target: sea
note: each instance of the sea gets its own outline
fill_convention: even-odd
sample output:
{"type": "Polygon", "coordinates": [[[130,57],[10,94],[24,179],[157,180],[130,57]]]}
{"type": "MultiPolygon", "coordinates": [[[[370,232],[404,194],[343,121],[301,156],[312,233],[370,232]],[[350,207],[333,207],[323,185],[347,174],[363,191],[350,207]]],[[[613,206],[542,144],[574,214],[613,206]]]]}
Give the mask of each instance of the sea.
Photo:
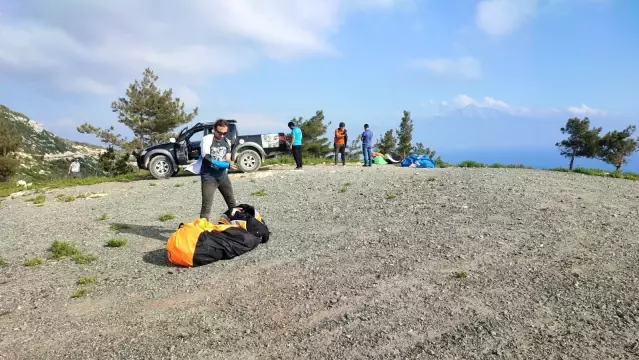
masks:
{"type": "MultiPolygon", "coordinates": [[[[436,156],[440,156],[444,161],[452,163],[458,163],[468,159],[487,164],[499,163],[504,164],[522,164],[537,169],[544,169],[561,167],[568,168],[570,159],[560,155],[558,149],[539,148],[541,149],[480,149],[446,150],[438,151],[436,156]]],[[[614,171],[615,167],[600,160],[595,159],[575,158],[574,168],[579,167],[599,169],[610,171],[614,171]]],[[[622,172],[632,172],[639,173],[639,154],[636,153],[628,158],[628,163],[622,167],[622,172]]]]}

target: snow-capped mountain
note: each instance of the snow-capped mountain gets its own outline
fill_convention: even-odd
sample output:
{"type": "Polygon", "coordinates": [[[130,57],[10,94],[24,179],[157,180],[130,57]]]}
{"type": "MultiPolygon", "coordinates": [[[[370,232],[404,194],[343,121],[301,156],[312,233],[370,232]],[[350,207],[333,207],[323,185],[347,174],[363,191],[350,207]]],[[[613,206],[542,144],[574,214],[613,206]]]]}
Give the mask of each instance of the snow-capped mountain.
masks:
{"type": "Polygon", "coordinates": [[[513,115],[505,111],[487,107],[476,106],[471,104],[444,114],[426,118],[414,120],[414,141],[423,142],[425,146],[431,146],[437,149],[478,149],[551,147],[563,137],[559,129],[565,124],[568,117],[528,117],[513,115]]]}
{"type": "Polygon", "coordinates": [[[444,116],[458,118],[481,119],[492,119],[500,117],[505,117],[512,116],[508,113],[497,109],[487,107],[483,107],[472,104],[470,104],[461,108],[451,111],[444,116]]]}

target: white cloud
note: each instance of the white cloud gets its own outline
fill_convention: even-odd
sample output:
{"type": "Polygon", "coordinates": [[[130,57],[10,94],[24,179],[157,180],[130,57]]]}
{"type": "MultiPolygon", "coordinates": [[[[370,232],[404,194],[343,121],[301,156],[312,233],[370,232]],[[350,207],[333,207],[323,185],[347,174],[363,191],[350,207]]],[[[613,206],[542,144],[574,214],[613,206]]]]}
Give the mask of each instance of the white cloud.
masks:
{"type": "Polygon", "coordinates": [[[565,110],[553,108],[533,108],[522,106],[516,106],[490,96],[486,96],[482,99],[476,99],[464,94],[459,94],[450,101],[443,101],[429,100],[430,104],[439,108],[439,110],[446,112],[470,105],[498,110],[512,115],[521,116],[556,116],[558,115],[563,116],[569,113],[574,115],[583,116],[591,116],[596,115],[605,117],[608,113],[600,109],[592,108],[584,104],[579,107],[570,107],[565,110]]]}
{"type": "Polygon", "coordinates": [[[459,94],[450,101],[439,101],[431,100],[430,103],[437,106],[441,110],[445,112],[461,108],[466,106],[471,105],[499,110],[514,115],[518,115],[520,116],[532,114],[530,109],[526,107],[514,106],[502,100],[500,100],[490,96],[486,96],[482,99],[476,99],[465,94],[459,94]]]}
{"type": "Polygon", "coordinates": [[[242,134],[246,135],[255,134],[276,132],[288,132],[286,125],[290,119],[279,119],[273,116],[253,113],[231,113],[221,117],[227,119],[234,119],[238,121],[238,126],[242,134]]]}
{"type": "Polygon", "coordinates": [[[439,75],[452,76],[457,76],[469,79],[478,79],[482,77],[482,68],[479,61],[472,57],[461,57],[459,58],[443,58],[421,59],[413,59],[409,61],[409,65],[414,68],[422,68],[439,75]]]}
{"type": "Polygon", "coordinates": [[[145,67],[150,66],[162,80],[174,87],[196,85],[215,75],[233,73],[251,66],[262,59],[289,60],[309,56],[333,56],[339,53],[329,40],[338,31],[344,16],[351,12],[375,8],[384,10],[392,7],[397,0],[191,0],[177,5],[173,0],[134,0],[92,1],[60,0],[53,2],[43,2],[39,0],[23,0],[14,3],[9,13],[0,14],[0,74],[17,79],[34,79],[41,84],[51,84],[65,91],[89,92],[99,94],[123,90],[128,82],[140,77],[145,67]]]}
{"type": "Polygon", "coordinates": [[[477,101],[474,99],[464,94],[460,94],[453,99],[453,103],[457,106],[462,107],[470,105],[478,105],[477,101]]]}
{"type": "Polygon", "coordinates": [[[194,108],[199,106],[199,97],[197,93],[192,89],[188,87],[183,86],[176,88],[173,92],[173,96],[178,98],[184,103],[186,108],[194,108]]]}
{"type": "Polygon", "coordinates": [[[481,30],[492,36],[503,36],[515,31],[534,17],[539,5],[539,0],[483,0],[477,3],[475,20],[476,26],[481,30]]]}
{"type": "Polygon", "coordinates": [[[516,109],[505,102],[494,98],[489,96],[484,97],[484,99],[479,101],[469,96],[464,94],[460,94],[453,99],[453,104],[459,107],[463,107],[468,105],[472,105],[497,109],[507,111],[512,111],[516,109]]]}
{"type": "Polygon", "coordinates": [[[571,113],[575,115],[582,116],[604,116],[608,113],[600,109],[594,108],[592,108],[584,104],[581,104],[583,105],[577,107],[575,106],[567,107],[569,108],[567,110],[571,113]]]}

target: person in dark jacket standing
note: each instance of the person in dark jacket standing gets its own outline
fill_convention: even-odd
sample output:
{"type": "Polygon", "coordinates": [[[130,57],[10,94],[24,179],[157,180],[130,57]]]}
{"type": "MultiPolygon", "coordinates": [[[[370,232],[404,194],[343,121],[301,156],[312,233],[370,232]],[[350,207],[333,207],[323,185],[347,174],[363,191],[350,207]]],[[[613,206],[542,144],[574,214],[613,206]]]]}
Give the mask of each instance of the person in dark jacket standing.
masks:
{"type": "Polygon", "coordinates": [[[288,123],[289,130],[291,128],[291,134],[292,138],[291,145],[291,150],[293,154],[294,160],[295,158],[296,168],[293,170],[302,170],[303,163],[302,162],[302,137],[303,135],[301,129],[292,121],[288,123]]]}
{"type": "Polygon", "coordinates": [[[201,173],[202,204],[200,214],[200,218],[206,218],[208,221],[212,206],[214,193],[218,188],[226,203],[229,210],[237,206],[232,185],[228,176],[228,168],[235,169],[235,164],[232,164],[231,155],[231,142],[225,136],[228,130],[228,123],[224,120],[219,119],[214,125],[214,132],[203,137],[201,144],[201,154],[202,158],[201,173]]]}

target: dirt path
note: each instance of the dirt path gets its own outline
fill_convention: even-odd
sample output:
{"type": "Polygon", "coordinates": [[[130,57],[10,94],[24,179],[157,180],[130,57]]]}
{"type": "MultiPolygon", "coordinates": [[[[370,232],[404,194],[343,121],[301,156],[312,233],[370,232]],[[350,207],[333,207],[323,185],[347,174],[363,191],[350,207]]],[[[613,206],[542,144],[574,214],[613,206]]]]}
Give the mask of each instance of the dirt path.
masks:
{"type": "MultiPolygon", "coordinates": [[[[50,192],[42,208],[18,198],[4,201],[0,209],[0,256],[9,262],[0,268],[0,359],[487,359],[629,359],[639,357],[639,182],[528,170],[498,169],[409,169],[385,166],[371,168],[348,167],[310,167],[303,172],[277,171],[233,178],[239,200],[253,204],[264,214],[273,233],[270,242],[237,259],[192,269],[180,269],[167,265],[162,245],[180,222],[194,220],[199,212],[200,196],[197,177],[181,177],[160,181],[105,184],[50,192]],[[26,258],[45,257],[53,240],[75,241],[82,250],[97,256],[95,263],[77,264],[67,259],[32,267],[22,266],[26,258]],[[88,192],[107,194],[100,198],[56,201],[56,194],[75,195],[88,192]],[[105,241],[116,236],[128,239],[126,247],[104,248],[105,241]],[[98,282],[83,286],[75,282],[85,276],[96,276],[98,282]],[[70,298],[80,287],[89,289],[86,297],[70,298]],[[177,217],[162,223],[157,217],[170,211],[177,217]],[[263,188],[268,195],[256,198],[250,194],[263,188]],[[128,228],[112,230],[112,224],[127,224],[128,228]]],[[[222,211],[222,198],[216,193],[215,213],[222,211]]]]}

